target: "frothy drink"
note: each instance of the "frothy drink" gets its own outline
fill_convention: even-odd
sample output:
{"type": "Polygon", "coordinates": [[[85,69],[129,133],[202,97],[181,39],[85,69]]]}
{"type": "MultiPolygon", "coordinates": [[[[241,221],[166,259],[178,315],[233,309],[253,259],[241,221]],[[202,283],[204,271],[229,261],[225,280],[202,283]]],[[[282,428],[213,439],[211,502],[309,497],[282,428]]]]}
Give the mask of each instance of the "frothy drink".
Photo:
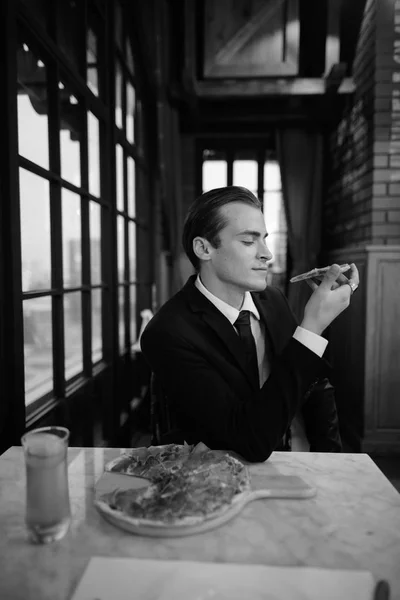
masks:
{"type": "Polygon", "coordinates": [[[33,432],[25,437],[25,451],[27,482],[27,497],[26,522],[34,541],[43,542],[52,541],[63,536],[68,528],[70,520],[70,510],[66,454],[67,450],[66,440],[52,433],[33,432]]]}

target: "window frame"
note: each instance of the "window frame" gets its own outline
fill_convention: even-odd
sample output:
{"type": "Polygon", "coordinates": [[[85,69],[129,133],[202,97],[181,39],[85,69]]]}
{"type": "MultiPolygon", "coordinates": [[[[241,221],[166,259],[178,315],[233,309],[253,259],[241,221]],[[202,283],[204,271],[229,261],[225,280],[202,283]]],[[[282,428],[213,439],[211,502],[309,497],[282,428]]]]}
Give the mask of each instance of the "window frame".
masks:
{"type": "MultiPolygon", "coordinates": [[[[6,127],[8,151],[14,158],[8,166],[7,181],[11,194],[17,201],[7,223],[18,227],[18,236],[2,238],[7,251],[12,250],[14,270],[11,298],[20,300],[21,310],[13,320],[14,332],[15,369],[20,375],[10,377],[10,385],[16,393],[14,412],[19,414],[19,432],[24,420],[24,427],[31,427],[52,410],[60,406],[116,361],[119,357],[116,336],[118,318],[115,229],[116,222],[115,191],[115,169],[110,174],[105,166],[110,164],[117,137],[110,108],[113,104],[113,91],[109,83],[113,75],[112,55],[116,52],[113,44],[97,44],[100,49],[98,73],[99,96],[93,94],[86,81],[86,50],[88,10],[94,10],[96,19],[103,23],[104,34],[108,41],[113,30],[113,18],[107,5],[100,9],[94,0],[86,0],[82,4],[83,22],[77,25],[83,30],[80,69],[74,69],[68,59],[57,46],[57,32],[51,27],[55,22],[53,4],[49,5],[45,28],[35,20],[29,8],[20,3],[7,14],[7,28],[16,34],[7,37],[7,57],[11,59],[6,88],[10,98],[12,123],[17,124],[16,95],[12,99],[10,91],[15,89],[15,79],[17,68],[15,54],[17,46],[16,33],[19,29],[30,44],[39,48],[48,68],[48,114],[49,166],[48,171],[17,153],[16,128],[6,127]],[[19,180],[14,175],[20,167],[48,181],[50,188],[50,212],[52,279],[50,289],[22,291],[19,195],[19,180]],[[52,313],[53,390],[26,405],[24,389],[24,355],[22,309],[23,301],[40,297],[51,297],[52,313]],[[85,116],[81,145],[81,183],[80,188],[61,177],[60,152],[60,110],[58,92],[59,80],[72,88],[82,104],[85,116]],[[62,228],[61,200],[63,188],[80,196],[82,237],[81,241],[82,275],[81,285],[66,288],[63,281],[61,232],[62,228]],[[63,303],[66,293],[78,291],[81,295],[83,370],[66,381],[65,376],[64,312],[63,303]],[[87,116],[89,110],[99,121],[100,136],[99,151],[100,174],[100,198],[91,194],[88,188],[88,145],[87,116]],[[89,212],[91,200],[101,207],[101,247],[102,281],[93,285],[91,281],[90,231],[89,212]],[[103,357],[92,364],[91,299],[92,290],[102,290],[102,338],[103,357]]],[[[139,281],[137,275],[133,281],[129,276],[123,284],[127,290],[125,306],[126,353],[130,353],[135,340],[130,340],[131,320],[138,317],[137,299],[135,314],[131,313],[129,291],[134,285],[138,299],[137,287],[148,283],[139,281]]],[[[135,162],[137,174],[136,191],[140,177],[148,176],[148,167],[142,151],[122,138],[121,143],[135,162]]],[[[133,218],[124,213],[127,228],[130,221],[148,234],[148,223],[137,215],[133,218]]],[[[126,274],[130,273],[128,236],[125,239],[126,274]]],[[[138,96],[137,72],[127,74],[138,96]]],[[[12,312],[9,305],[2,307],[0,318],[12,312]]],[[[136,272],[138,259],[136,230],[136,272]]],[[[8,279],[9,269],[3,276],[8,279]]],[[[137,112],[134,117],[136,131],[137,112]]],[[[131,47],[134,61],[136,55],[131,47]]]]}

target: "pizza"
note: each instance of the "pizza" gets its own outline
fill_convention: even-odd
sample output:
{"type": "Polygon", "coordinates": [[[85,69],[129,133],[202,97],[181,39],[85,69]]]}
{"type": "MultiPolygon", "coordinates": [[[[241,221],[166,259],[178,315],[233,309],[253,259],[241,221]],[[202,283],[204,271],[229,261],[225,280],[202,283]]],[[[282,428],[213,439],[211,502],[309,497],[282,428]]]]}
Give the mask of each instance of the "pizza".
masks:
{"type": "MultiPolygon", "coordinates": [[[[293,283],[313,278],[322,279],[325,274],[329,269],[331,267],[327,266],[322,268],[315,268],[307,272],[295,276],[290,279],[290,283],[293,283]]],[[[339,266],[340,268],[340,273],[344,273],[350,269],[350,265],[346,263],[339,266]]]]}
{"type": "Polygon", "coordinates": [[[173,535],[176,530],[212,522],[216,519],[224,521],[224,515],[235,514],[239,511],[241,499],[250,492],[250,476],[245,465],[229,453],[207,449],[198,451],[190,446],[171,445],[140,449],[117,458],[106,466],[107,471],[122,473],[137,477],[144,477],[149,480],[149,486],[136,489],[117,489],[100,495],[95,502],[97,507],[106,517],[113,517],[112,521],[134,532],[149,533],[149,529],[167,529],[173,535]]]}
{"type": "Polygon", "coordinates": [[[105,470],[144,478],[154,482],[161,478],[166,474],[178,471],[189,457],[192,450],[192,446],[186,445],[169,444],[164,446],[152,446],[149,448],[139,448],[118,457],[106,465],[105,470]]]}

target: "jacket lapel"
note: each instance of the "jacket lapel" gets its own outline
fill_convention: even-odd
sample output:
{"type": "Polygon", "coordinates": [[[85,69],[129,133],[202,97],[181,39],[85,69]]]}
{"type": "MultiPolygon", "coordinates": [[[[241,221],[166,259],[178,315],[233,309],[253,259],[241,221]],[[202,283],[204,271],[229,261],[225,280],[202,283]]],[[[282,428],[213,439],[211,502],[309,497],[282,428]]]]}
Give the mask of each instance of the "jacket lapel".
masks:
{"type": "Polygon", "coordinates": [[[230,322],[195,286],[196,275],[192,275],[189,279],[183,289],[186,295],[189,304],[194,313],[198,313],[200,317],[213,331],[223,343],[226,349],[231,355],[247,379],[253,387],[258,387],[258,382],[254,382],[245,368],[246,359],[242,344],[239,338],[230,322]]]}

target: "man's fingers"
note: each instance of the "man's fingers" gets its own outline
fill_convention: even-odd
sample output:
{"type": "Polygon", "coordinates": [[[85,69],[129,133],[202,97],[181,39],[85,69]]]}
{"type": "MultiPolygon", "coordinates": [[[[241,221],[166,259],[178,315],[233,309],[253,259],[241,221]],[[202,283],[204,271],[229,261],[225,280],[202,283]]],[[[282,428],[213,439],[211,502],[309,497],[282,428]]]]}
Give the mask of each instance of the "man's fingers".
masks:
{"type": "Polygon", "coordinates": [[[321,288],[330,289],[331,289],[333,284],[338,278],[341,273],[340,268],[338,264],[332,264],[328,270],[325,274],[321,282],[321,288]]]}
{"type": "Polygon", "coordinates": [[[317,288],[318,290],[319,285],[314,282],[311,278],[305,280],[306,282],[311,288],[314,292],[317,288]]]}
{"type": "Polygon", "coordinates": [[[350,266],[351,268],[349,273],[348,271],[348,277],[343,274],[340,274],[336,281],[339,286],[344,285],[349,285],[353,293],[357,288],[359,284],[359,278],[358,269],[353,262],[350,266]]]}
{"type": "Polygon", "coordinates": [[[337,279],[336,281],[341,284],[346,284],[350,281],[349,280],[345,275],[341,273],[337,279]]]}
{"type": "MultiPolygon", "coordinates": [[[[342,273],[332,285],[331,288],[332,290],[336,289],[346,282],[347,284],[349,280],[342,273]]],[[[324,277],[324,275],[318,275],[313,277],[314,281],[319,281],[318,285],[320,284],[324,277]]]]}
{"type": "Polygon", "coordinates": [[[350,266],[350,271],[347,272],[348,277],[342,273],[341,273],[339,265],[333,264],[324,275],[317,275],[311,278],[305,280],[312,290],[315,291],[319,286],[323,289],[332,291],[344,286],[348,285],[352,293],[356,290],[359,284],[359,274],[356,266],[353,262],[350,266]]]}
{"type": "Polygon", "coordinates": [[[352,262],[351,267],[349,281],[349,283],[354,284],[357,288],[359,285],[359,273],[357,268],[355,264],[353,263],[352,262]]]}

